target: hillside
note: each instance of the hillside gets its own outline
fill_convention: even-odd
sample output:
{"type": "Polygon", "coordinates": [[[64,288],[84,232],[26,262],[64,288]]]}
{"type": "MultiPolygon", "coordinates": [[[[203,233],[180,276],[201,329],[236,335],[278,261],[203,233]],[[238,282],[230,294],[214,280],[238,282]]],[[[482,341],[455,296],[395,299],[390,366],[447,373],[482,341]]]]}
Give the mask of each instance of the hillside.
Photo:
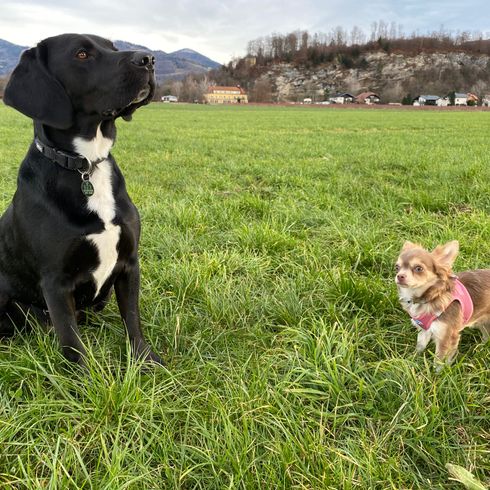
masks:
{"type": "Polygon", "coordinates": [[[311,97],[315,100],[323,100],[329,94],[346,91],[355,94],[365,91],[373,91],[378,93],[384,102],[399,102],[407,94],[415,95],[426,94],[445,95],[451,91],[474,92],[480,96],[490,92],[490,54],[472,54],[460,52],[446,53],[421,53],[413,56],[379,51],[368,53],[357,63],[347,64],[338,58],[313,67],[294,63],[273,63],[263,67],[252,67],[246,71],[234,70],[239,83],[260,98],[260,92],[270,93],[272,100],[283,101],[299,101],[306,97],[311,97]]]}
{"type": "Polygon", "coordinates": [[[350,34],[340,28],[327,34],[310,34],[305,31],[297,31],[285,35],[277,34],[259,38],[248,43],[246,56],[213,73],[220,82],[240,84],[249,91],[252,101],[299,101],[306,97],[322,101],[327,95],[337,92],[349,92],[355,94],[366,91],[374,91],[386,102],[399,102],[407,95],[433,94],[445,95],[452,91],[473,92],[480,96],[490,92],[490,40],[484,39],[482,34],[471,36],[467,33],[453,34],[441,31],[422,36],[414,34],[410,36],[401,33],[387,37],[386,23],[380,23],[382,29],[374,30],[368,42],[365,33],[353,30],[350,34]]]}
{"type": "MultiPolygon", "coordinates": [[[[185,78],[188,74],[200,74],[205,73],[220,66],[220,64],[197,52],[189,49],[184,49],[171,53],[167,53],[160,50],[151,50],[144,46],[131,43],[124,41],[115,41],[115,45],[122,50],[143,50],[152,51],[156,59],[156,75],[158,80],[161,81],[172,79],[176,80],[185,78]]],[[[17,63],[21,53],[27,47],[17,45],[0,39],[0,76],[6,76],[11,72],[17,63]]]]}
{"type": "Polygon", "coordinates": [[[0,39],[0,76],[10,73],[16,65],[21,53],[26,47],[17,45],[4,40],[0,39]]]}

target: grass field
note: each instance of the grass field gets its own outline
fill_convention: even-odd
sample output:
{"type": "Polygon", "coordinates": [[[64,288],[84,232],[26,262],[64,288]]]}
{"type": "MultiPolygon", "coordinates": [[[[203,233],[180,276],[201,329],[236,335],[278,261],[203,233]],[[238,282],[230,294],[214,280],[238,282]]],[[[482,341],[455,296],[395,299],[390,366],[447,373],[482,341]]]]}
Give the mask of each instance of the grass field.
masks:
{"type": "MultiPolygon", "coordinates": [[[[455,269],[490,267],[490,113],[342,110],[307,108],[173,106],[155,104],[139,111],[131,124],[120,122],[117,142],[113,152],[126,177],[129,190],[142,215],[142,321],[149,340],[167,361],[167,368],[142,371],[128,357],[124,331],[114,303],[82,330],[90,354],[88,376],[64,364],[55,336],[40,329],[0,342],[0,488],[101,489],[412,489],[464,488],[450,478],[445,466],[448,462],[464,466],[485,484],[490,484],[490,345],[481,345],[479,332],[465,330],[457,363],[436,376],[432,368],[433,347],[417,358],[413,353],[416,334],[398,303],[392,268],[404,239],[431,246],[456,238],[462,247],[455,269]]],[[[2,105],[0,109],[0,208],[5,209],[14,191],[17,168],[32,138],[31,121],[2,105]]]]}

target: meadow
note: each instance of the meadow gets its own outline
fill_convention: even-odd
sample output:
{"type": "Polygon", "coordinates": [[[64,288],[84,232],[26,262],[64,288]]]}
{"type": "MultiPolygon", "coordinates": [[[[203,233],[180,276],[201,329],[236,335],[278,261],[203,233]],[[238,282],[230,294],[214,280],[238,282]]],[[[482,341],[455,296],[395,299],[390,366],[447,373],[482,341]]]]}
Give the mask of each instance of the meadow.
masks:
{"type": "MultiPolygon", "coordinates": [[[[464,330],[457,362],[437,375],[433,369],[433,345],[421,357],[414,354],[416,333],[398,302],[393,267],[400,248],[407,238],[430,247],[457,238],[462,246],[455,270],[490,267],[490,113],[383,110],[341,110],[307,107],[220,107],[152,104],[136,113],[132,123],[118,122],[118,139],[112,152],[126,176],[128,189],[141,214],[142,321],[148,340],[166,361],[166,368],[143,369],[131,360],[115,301],[81,328],[89,354],[89,374],[64,363],[55,335],[40,328],[0,342],[0,489],[461,489],[445,469],[447,462],[465,467],[486,485],[490,484],[490,344],[483,345],[478,331],[464,330]]],[[[0,210],[13,198],[17,169],[32,138],[31,121],[3,105],[0,109],[0,210]]]]}

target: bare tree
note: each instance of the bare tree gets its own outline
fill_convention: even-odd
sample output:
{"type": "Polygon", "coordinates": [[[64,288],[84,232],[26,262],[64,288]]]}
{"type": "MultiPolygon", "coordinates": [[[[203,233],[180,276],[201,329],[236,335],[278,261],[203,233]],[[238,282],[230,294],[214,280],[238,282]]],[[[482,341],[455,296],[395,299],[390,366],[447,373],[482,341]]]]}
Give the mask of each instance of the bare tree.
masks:
{"type": "Polygon", "coordinates": [[[389,33],[389,38],[392,39],[396,39],[397,37],[397,26],[396,22],[392,21],[390,24],[389,33]]]}
{"type": "Polygon", "coordinates": [[[377,41],[375,40],[379,38],[378,29],[378,23],[375,21],[371,23],[371,36],[370,38],[371,42],[377,41]]]}
{"type": "Polygon", "coordinates": [[[270,81],[266,79],[258,79],[255,83],[250,93],[250,101],[255,102],[259,102],[266,103],[272,101],[272,87],[270,81]]]}
{"type": "Polygon", "coordinates": [[[343,46],[347,45],[348,37],[347,33],[346,32],[342,27],[343,26],[338,26],[332,31],[332,35],[333,41],[336,46],[343,46]]]}
{"type": "Polygon", "coordinates": [[[296,32],[292,32],[286,36],[284,44],[284,49],[287,56],[290,57],[294,56],[298,48],[298,36],[296,32]]]}
{"type": "Polygon", "coordinates": [[[353,45],[361,45],[366,43],[366,37],[362,29],[357,26],[354,26],[351,31],[350,40],[350,44],[353,45]]]}
{"type": "Polygon", "coordinates": [[[483,80],[478,80],[476,83],[471,86],[470,91],[472,93],[473,93],[478,96],[479,100],[481,101],[486,94],[490,93],[489,88],[489,83],[483,80]]]}
{"type": "Polygon", "coordinates": [[[272,38],[271,39],[271,46],[272,50],[271,57],[279,59],[282,58],[287,50],[285,47],[285,41],[284,37],[278,34],[273,34],[272,38]]]}
{"type": "Polygon", "coordinates": [[[301,34],[301,50],[307,50],[309,45],[309,35],[308,31],[303,31],[301,34]]]}

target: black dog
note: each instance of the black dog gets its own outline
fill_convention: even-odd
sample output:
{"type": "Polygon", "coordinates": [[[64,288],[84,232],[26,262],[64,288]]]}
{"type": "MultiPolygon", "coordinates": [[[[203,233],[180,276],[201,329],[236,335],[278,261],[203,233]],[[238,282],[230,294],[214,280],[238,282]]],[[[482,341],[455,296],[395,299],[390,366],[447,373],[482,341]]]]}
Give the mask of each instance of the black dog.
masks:
{"type": "Polygon", "coordinates": [[[91,35],[64,34],[44,40],[35,47],[24,52],[5,90],[3,101],[34,120],[34,140],[19,170],[17,189],[11,204],[0,220],[0,333],[5,335],[13,332],[15,323],[24,322],[26,312],[47,318],[46,310],[58,336],[65,356],[70,360],[83,364],[84,351],[78,335],[77,320],[86,308],[100,310],[106,305],[114,286],[118,305],[136,357],[162,364],[162,360],[149,348],[141,331],[139,313],[139,294],[140,278],[138,258],[140,223],[138,212],[127,193],[124,179],[110,152],[116,136],[115,119],[119,117],[129,120],[137,108],[150,102],[154,92],[154,58],[150,53],[135,51],[118,51],[110,41],[91,35]]]}

